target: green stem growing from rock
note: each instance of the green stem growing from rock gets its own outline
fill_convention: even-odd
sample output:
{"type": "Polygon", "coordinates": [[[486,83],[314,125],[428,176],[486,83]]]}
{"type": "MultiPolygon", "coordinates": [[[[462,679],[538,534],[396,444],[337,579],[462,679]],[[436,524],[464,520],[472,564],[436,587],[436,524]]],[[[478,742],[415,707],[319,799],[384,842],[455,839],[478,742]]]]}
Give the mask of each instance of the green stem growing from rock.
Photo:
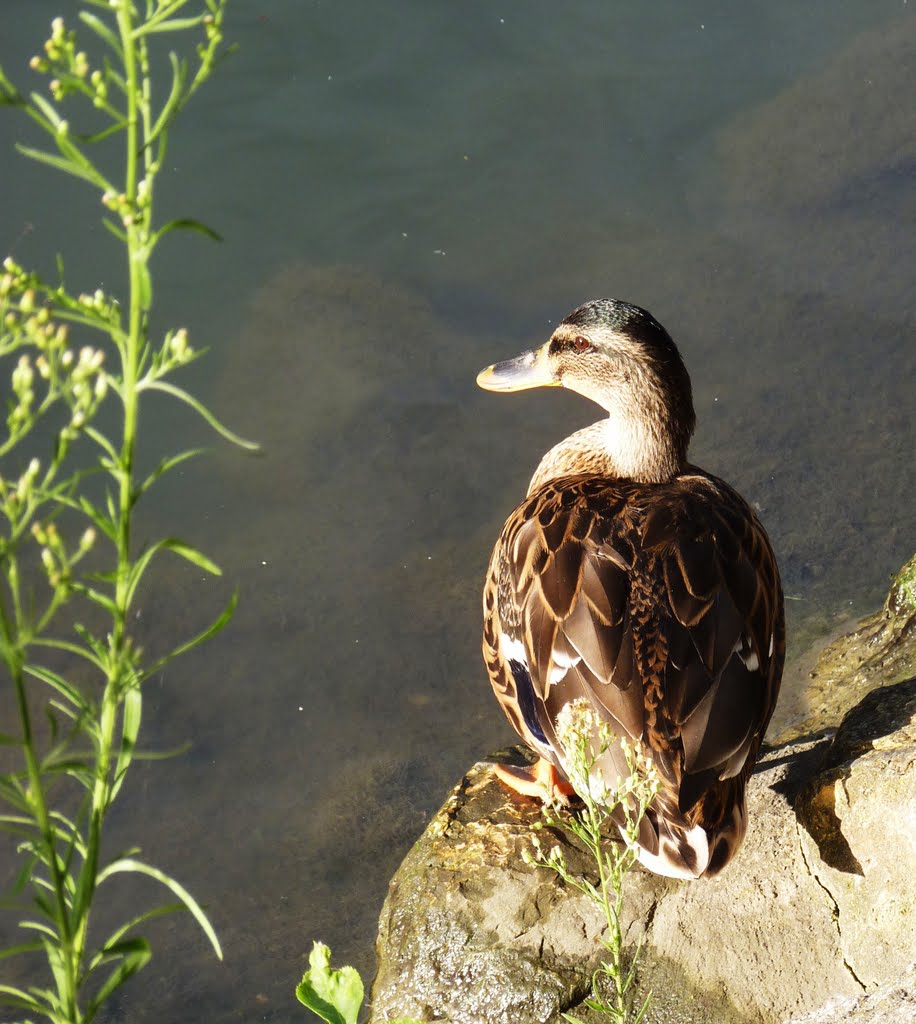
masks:
{"type": "MultiPolygon", "coordinates": [[[[559,717],[557,733],[564,751],[566,772],[583,806],[571,812],[557,804],[545,806],[544,824],[573,836],[586,847],[597,873],[597,884],[587,877],[573,874],[559,845],[546,852],[538,835],[533,840],[534,852],[525,859],[530,863],[553,870],[567,884],[579,890],[593,902],[605,919],[606,932],[601,941],[607,955],[592,976],[592,996],[584,1002],[590,1009],[618,1024],[640,1024],[649,1006],[651,993],[637,1006],[634,986],[642,944],[627,954],[621,922],[625,897],[625,878],[637,862],[639,825],[659,790],[659,780],[654,767],[639,745],[615,737],[587,704],[577,701],[563,709],[559,717]],[[614,746],[621,745],[630,774],[609,786],[595,770],[597,762],[614,746]],[[619,832],[622,842],[609,839],[609,832],[619,832]]],[[[563,1017],[573,1024],[583,1023],[568,1012],[563,1017]]]]}

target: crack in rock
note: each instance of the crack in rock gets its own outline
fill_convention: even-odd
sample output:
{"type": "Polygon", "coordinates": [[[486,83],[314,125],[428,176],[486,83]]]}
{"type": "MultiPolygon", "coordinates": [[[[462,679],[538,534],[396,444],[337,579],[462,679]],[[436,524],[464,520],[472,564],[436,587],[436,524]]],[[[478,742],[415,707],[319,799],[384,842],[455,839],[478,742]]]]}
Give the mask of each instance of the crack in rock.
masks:
{"type": "Polygon", "coordinates": [[[846,958],[840,921],[840,908],[836,899],[830,890],[821,879],[808,860],[803,839],[801,833],[801,824],[796,820],[796,832],[802,860],[809,875],[823,891],[827,896],[832,907],[832,916],[837,931],[839,951],[844,966],[856,984],[860,987],[863,992],[867,991],[867,985],[858,977],[850,961],[846,958]]]}

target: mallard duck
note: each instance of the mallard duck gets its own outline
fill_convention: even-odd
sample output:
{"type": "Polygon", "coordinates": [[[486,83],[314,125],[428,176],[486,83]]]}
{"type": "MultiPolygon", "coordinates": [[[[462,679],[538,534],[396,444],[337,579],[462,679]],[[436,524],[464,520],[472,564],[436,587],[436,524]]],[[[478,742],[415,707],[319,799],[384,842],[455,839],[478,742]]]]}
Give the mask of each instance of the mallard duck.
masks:
{"type": "MultiPolygon", "coordinates": [[[[649,312],[626,302],[602,298],[570,312],[542,347],[481,370],[477,384],[494,392],[549,386],[567,387],[603,406],[608,416],[566,438],[542,457],[524,499],[508,518],[493,551],[484,591],[483,657],[496,696],[513,728],[539,758],[531,769],[500,766],[498,775],[516,790],[547,799],[570,791],[555,726],[562,707],[584,698],[619,737],[640,741],[656,765],[662,785],[639,835],[639,860],[657,874],[690,879],[719,873],[740,846],[746,829],[745,787],[776,702],[784,660],[784,607],[778,569],[768,538],[755,513],[731,486],[686,461],[695,422],[690,379],[675,343],[649,312]]],[[[602,769],[607,774],[626,772],[620,757],[602,769]]]]}

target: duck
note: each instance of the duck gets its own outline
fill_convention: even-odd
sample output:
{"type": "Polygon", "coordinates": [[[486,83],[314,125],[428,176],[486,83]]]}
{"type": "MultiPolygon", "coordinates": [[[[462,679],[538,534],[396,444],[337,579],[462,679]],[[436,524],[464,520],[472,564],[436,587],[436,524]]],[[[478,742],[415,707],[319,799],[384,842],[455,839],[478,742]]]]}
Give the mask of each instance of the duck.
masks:
{"type": "MultiPolygon", "coordinates": [[[[485,391],[510,392],[540,387],[565,387],[601,406],[607,415],[562,440],[540,459],[525,496],[506,521],[493,550],[483,592],[483,657],[493,691],[512,728],[536,757],[530,766],[496,765],[497,777],[516,792],[548,801],[572,796],[556,722],[565,706],[584,700],[616,738],[638,744],[655,765],[660,787],[640,826],[637,859],[655,874],[689,880],[715,876],[734,858],[747,828],[746,787],[777,700],[785,656],[784,603],[778,567],[769,538],[754,510],[729,484],[688,461],[688,448],[696,423],[690,378],[678,348],[664,327],[646,309],[617,299],[586,302],[564,318],[542,346],[481,370],[476,381],[485,391]]],[[[622,755],[598,762],[605,782],[612,787],[628,771],[622,755]]]]}

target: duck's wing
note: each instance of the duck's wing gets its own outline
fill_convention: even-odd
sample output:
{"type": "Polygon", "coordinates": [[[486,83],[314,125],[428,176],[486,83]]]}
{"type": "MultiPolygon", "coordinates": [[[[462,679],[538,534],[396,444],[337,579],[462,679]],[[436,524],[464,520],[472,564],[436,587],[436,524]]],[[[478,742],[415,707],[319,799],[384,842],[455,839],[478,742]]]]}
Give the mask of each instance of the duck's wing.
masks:
{"type": "Polygon", "coordinates": [[[585,697],[618,734],[647,741],[663,774],[669,812],[697,820],[700,803],[717,783],[748,771],[775,704],[783,658],[782,598],[776,564],[764,530],[743,500],[727,484],[698,473],[661,486],[578,478],[551,482],[522,504],[508,521],[493,556],[485,598],[485,655],[496,693],[515,729],[538,753],[563,767],[553,725],[561,708],[571,700],[585,697]]]}

